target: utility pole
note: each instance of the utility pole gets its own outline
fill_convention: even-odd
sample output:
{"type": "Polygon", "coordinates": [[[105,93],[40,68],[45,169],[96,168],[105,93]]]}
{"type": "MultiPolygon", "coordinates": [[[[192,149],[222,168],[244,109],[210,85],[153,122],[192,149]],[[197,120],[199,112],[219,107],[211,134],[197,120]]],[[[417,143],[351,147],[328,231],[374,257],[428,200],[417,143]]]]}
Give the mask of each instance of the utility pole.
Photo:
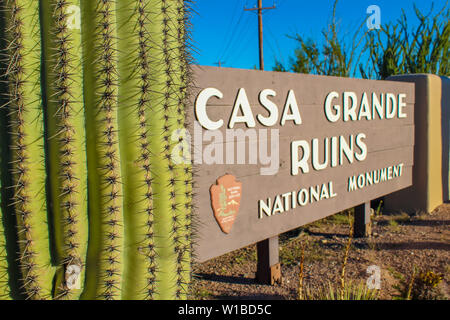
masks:
{"type": "Polygon", "coordinates": [[[258,20],[259,40],[259,58],[260,70],[264,70],[264,66],[263,47],[263,26],[262,11],[265,10],[275,9],[277,7],[274,5],[271,7],[262,7],[262,0],[257,0],[257,8],[253,8],[249,9],[244,8],[245,11],[253,11],[258,10],[258,20]]]}
{"type": "Polygon", "coordinates": [[[220,61],[213,63],[216,65],[218,65],[219,69],[222,65],[222,64],[226,63],[226,62],[219,60],[220,61]]]}

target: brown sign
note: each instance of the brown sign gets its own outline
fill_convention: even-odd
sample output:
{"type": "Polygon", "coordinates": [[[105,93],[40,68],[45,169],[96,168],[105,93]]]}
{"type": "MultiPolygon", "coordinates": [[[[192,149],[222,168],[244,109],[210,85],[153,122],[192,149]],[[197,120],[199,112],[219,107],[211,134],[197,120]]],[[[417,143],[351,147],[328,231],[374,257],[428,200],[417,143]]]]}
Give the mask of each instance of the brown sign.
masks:
{"type": "Polygon", "coordinates": [[[198,220],[198,237],[194,250],[198,261],[203,261],[274,236],[409,186],[412,182],[414,135],[414,84],[394,81],[379,81],[264,71],[195,66],[193,71],[196,85],[193,94],[192,109],[188,111],[189,132],[192,145],[192,155],[196,173],[195,179],[196,195],[194,199],[198,220]],[[241,182],[245,190],[233,203],[227,188],[231,188],[233,181],[241,182]]]}
{"type": "Polygon", "coordinates": [[[227,234],[230,232],[239,210],[242,190],[242,183],[236,181],[236,178],[232,175],[228,175],[228,174],[219,178],[216,185],[212,185],[210,189],[211,203],[214,213],[214,215],[222,231],[227,234]]]}

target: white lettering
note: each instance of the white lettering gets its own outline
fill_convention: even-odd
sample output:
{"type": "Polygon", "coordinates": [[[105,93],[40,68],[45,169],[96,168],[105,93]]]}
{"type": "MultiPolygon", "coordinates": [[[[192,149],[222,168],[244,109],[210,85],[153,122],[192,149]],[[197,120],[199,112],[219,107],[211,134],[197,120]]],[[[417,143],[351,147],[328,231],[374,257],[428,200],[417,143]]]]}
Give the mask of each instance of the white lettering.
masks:
{"type": "Polygon", "coordinates": [[[277,123],[278,117],[278,108],[276,104],[268,99],[268,96],[276,97],[276,92],[270,89],[265,89],[260,92],[259,97],[259,101],[262,107],[263,106],[268,112],[269,110],[269,117],[265,117],[259,114],[257,116],[258,121],[263,125],[266,126],[273,126],[277,123]]]}
{"type": "Polygon", "coordinates": [[[197,97],[195,104],[195,114],[197,119],[201,126],[208,130],[216,130],[222,127],[223,123],[224,123],[222,119],[216,121],[212,121],[208,116],[206,110],[208,100],[212,97],[216,97],[222,100],[223,96],[222,92],[217,89],[213,88],[207,88],[202,90],[197,97]]]}
{"type": "Polygon", "coordinates": [[[291,174],[294,175],[298,175],[299,171],[298,169],[301,168],[303,173],[308,173],[309,171],[309,166],[307,162],[310,156],[310,149],[309,144],[308,142],[304,140],[299,140],[301,141],[295,141],[291,142],[291,174]],[[299,147],[303,150],[301,159],[299,159],[299,147]]]}
{"type": "Polygon", "coordinates": [[[302,122],[295,95],[293,90],[289,90],[285,106],[283,112],[281,120],[281,125],[283,126],[286,122],[288,120],[293,120],[296,125],[301,124],[302,122]],[[290,109],[291,113],[287,113],[290,109]]]}
{"type": "Polygon", "coordinates": [[[337,92],[333,91],[328,94],[325,101],[325,114],[327,119],[331,122],[335,122],[339,120],[340,116],[340,105],[335,105],[331,106],[332,100],[339,97],[339,95],[337,92]],[[333,113],[332,109],[334,109],[336,113],[333,113]]]}
{"type": "Polygon", "coordinates": [[[230,119],[228,127],[232,129],[236,123],[245,123],[247,127],[251,128],[255,127],[255,122],[251,108],[244,88],[239,88],[238,95],[235,103],[233,109],[230,119]],[[237,115],[240,109],[242,113],[242,116],[237,115]]]}

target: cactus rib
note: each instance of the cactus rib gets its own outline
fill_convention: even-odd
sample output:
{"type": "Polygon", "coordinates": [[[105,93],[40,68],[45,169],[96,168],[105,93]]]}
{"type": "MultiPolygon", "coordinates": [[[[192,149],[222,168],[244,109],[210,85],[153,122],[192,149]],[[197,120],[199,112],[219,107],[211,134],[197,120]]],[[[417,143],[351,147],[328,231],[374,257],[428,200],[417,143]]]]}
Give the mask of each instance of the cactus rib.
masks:
{"type": "Polygon", "coordinates": [[[191,143],[186,121],[190,76],[188,46],[188,33],[189,0],[0,0],[0,30],[7,36],[0,40],[0,126],[8,129],[0,132],[0,298],[57,299],[186,299],[191,274],[193,227],[191,143]]]}
{"type": "Polygon", "coordinates": [[[177,272],[181,286],[182,297],[186,297],[187,290],[187,286],[190,281],[191,262],[192,228],[191,222],[192,218],[192,168],[190,154],[190,140],[187,133],[186,112],[188,98],[187,85],[190,76],[189,73],[188,62],[189,56],[187,56],[186,44],[188,41],[186,37],[187,34],[186,25],[188,19],[187,12],[184,0],[177,0],[177,16],[176,20],[177,26],[177,32],[176,36],[178,45],[177,51],[178,59],[176,61],[177,74],[179,74],[178,85],[176,89],[178,98],[177,105],[177,119],[178,127],[183,128],[176,142],[180,145],[181,163],[175,166],[177,178],[176,185],[176,192],[179,196],[179,208],[178,212],[180,228],[181,247],[179,251],[177,272]]]}
{"type": "Polygon", "coordinates": [[[43,116],[40,85],[40,64],[41,60],[39,18],[39,3],[31,0],[12,0],[6,2],[6,8],[9,15],[9,24],[8,29],[10,58],[7,73],[10,84],[10,105],[11,130],[12,170],[14,195],[12,201],[17,219],[20,251],[20,263],[22,274],[23,288],[28,299],[47,299],[51,297],[53,270],[51,263],[45,192],[45,168],[43,116]]]}
{"type": "MultiPolygon", "coordinates": [[[[11,294],[9,285],[8,264],[7,256],[6,237],[4,226],[4,219],[5,219],[3,211],[3,199],[1,199],[0,214],[0,300],[11,299],[11,294]]],[[[3,195],[0,196],[3,198],[3,195]]],[[[1,189],[1,184],[0,187],[1,189]]]]}
{"type": "Polygon", "coordinates": [[[167,66],[166,72],[169,79],[167,82],[168,98],[168,113],[172,118],[166,118],[171,131],[171,145],[167,144],[171,156],[170,161],[169,170],[172,174],[171,181],[173,181],[173,195],[171,195],[173,215],[173,228],[172,226],[176,258],[176,298],[179,299],[187,294],[187,282],[186,275],[190,270],[190,266],[186,265],[187,258],[186,254],[188,254],[186,238],[187,234],[186,226],[185,205],[187,201],[185,184],[188,159],[184,159],[186,145],[184,128],[185,122],[185,99],[184,101],[186,87],[183,81],[186,68],[184,64],[186,58],[183,53],[184,37],[184,7],[180,1],[166,1],[166,7],[163,11],[165,21],[163,33],[165,36],[164,42],[168,48],[163,50],[167,66]],[[182,156],[180,161],[173,160],[175,148],[179,149],[182,156]]]}
{"type": "Polygon", "coordinates": [[[87,65],[84,70],[88,82],[85,81],[85,88],[94,87],[85,92],[88,132],[88,176],[90,187],[89,201],[90,223],[90,242],[88,250],[88,264],[91,259],[91,268],[86,268],[88,278],[84,298],[117,299],[121,298],[122,282],[123,244],[123,211],[121,171],[117,113],[118,109],[117,35],[116,16],[116,1],[104,0],[95,3],[91,2],[85,3],[88,13],[88,17],[82,24],[86,27],[83,32],[88,40],[94,30],[94,38],[86,41],[87,65]]]}
{"type": "Polygon", "coordinates": [[[167,82],[171,80],[167,64],[168,42],[167,30],[168,26],[168,21],[164,11],[167,7],[166,1],[158,0],[151,0],[149,5],[151,9],[148,16],[151,23],[148,27],[151,45],[147,52],[150,58],[149,67],[152,72],[152,76],[149,80],[151,89],[149,93],[150,107],[146,109],[149,128],[151,133],[150,142],[151,155],[150,160],[152,164],[154,201],[153,200],[156,261],[158,268],[155,275],[158,286],[158,291],[154,299],[175,299],[176,279],[176,260],[175,245],[173,237],[174,198],[174,180],[173,173],[170,169],[170,137],[172,128],[170,124],[171,117],[170,98],[170,93],[167,87],[167,82]]]}
{"type": "Polygon", "coordinates": [[[146,108],[149,108],[149,97],[151,72],[149,68],[149,57],[147,51],[150,46],[147,28],[149,4],[149,0],[139,0],[135,1],[122,1],[118,7],[119,61],[119,79],[120,84],[119,93],[119,116],[122,169],[122,173],[124,185],[124,200],[125,238],[126,258],[124,268],[124,285],[122,298],[127,299],[153,299],[156,290],[155,271],[156,273],[153,222],[153,196],[149,141],[149,131],[147,120],[146,108]],[[137,48],[130,52],[129,47],[137,48]]]}
{"type": "MultiPolygon", "coordinates": [[[[9,283],[8,266],[5,225],[7,214],[5,208],[6,201],[4,183],[4,179],[6,171],[5,160],[6,148],[4,148],[6,136],[4,130],[0,134],[0,299],[4,300],[11,299],[9,283]]],[[[5,78],[6,59],[0,59],[0,106],[3,106],[8,103],[8,90],[6,86],[7,82],[5,78]]],[[[0,29],[5,30],[4,11],[3,5],[0,5],[0,29]]],[[[5,127],[5,108],[0,107],[0,126],[5,127]]],[[[5,53],[5,43],[4,39],[0,39],[0,52],[3,56],[5,53]]]]}
{"type": "Polygon", "coordinates": [[[52,0],[42,2],[43,17],[45,32],[50,37],[44,37],[44,44],[46,57],[45,61],[47,78],[46,102],[49,144],[49,155],[50,179],[52,203],[55,231],[55,239],[57,255],[57,263],[60,267],[57,273],[55,288],[55,298],[75,299],[80,297],[84,275],[84,270],[86,262],[87,240],[88,227],[87,222],[87,173],[85,147],[84,109],[82,91],[82,72],[81,31],[76,20],[80,4],[78,0],[52,0]],[[65,274],[69,267],[77,267],[81,271],[74,283],[68,284],[65,274]]]}

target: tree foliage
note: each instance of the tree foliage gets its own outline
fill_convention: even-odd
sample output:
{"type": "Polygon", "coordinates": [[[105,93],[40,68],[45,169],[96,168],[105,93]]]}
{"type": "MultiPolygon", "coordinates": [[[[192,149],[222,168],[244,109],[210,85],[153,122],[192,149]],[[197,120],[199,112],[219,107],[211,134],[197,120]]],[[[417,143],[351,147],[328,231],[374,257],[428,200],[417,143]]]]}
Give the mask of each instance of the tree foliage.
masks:
{"type": "Polygon", "coordinates": [[[374,79],[384,79],[395,74],[428,73],[450,76],[449,64],[450,22],[450,9],[447,2],[436,14],[432,3],[429,13],[424,14],[414,5],[415,14],[419,22],[414,28],[410,28],[404,9],[400,18],[394,23],[390,22],[380,26],[380,29],[364,30],[365,22],[364,20],[349,41],[338,30],[338,23],[336,19],[336,9],[338,1],[336,0],[333,7],[332,18],[328,25],[322,32],[323,41],[319,42],[311,38],[307,38],[299,34],[290,37],[299,44],[290,60],[290,66],[286,67],[278,61],[275,61],[274,71],[289,71],[301,73],[347,77],[358,77],[374,79]]]}

